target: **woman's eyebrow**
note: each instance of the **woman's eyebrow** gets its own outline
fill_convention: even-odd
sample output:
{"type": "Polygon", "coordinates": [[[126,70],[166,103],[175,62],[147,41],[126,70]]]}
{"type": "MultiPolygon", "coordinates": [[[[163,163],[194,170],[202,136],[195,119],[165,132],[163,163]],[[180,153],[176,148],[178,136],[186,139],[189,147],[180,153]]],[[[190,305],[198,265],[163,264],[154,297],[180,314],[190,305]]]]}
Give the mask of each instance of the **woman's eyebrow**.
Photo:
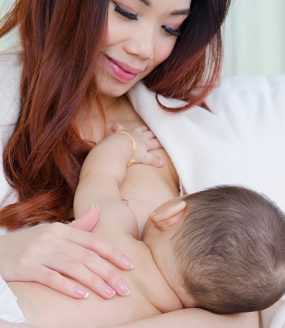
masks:
{"type": "MultiPolygon", "coordinates": [[[[172,12],[171,11],[171,15],[185,15],[185,16],[189,14],[190,13],[190,9],[188,8],[186,9],[184,9],[176,10],[172,12]]],[[[149,7],[151,7],[151,2],[148,0],[137,0],[143,3],[145,5],[149,7]]]]}
{"type": "Polygon", "coordinates": [[[150,7],[151,5],[150,1],[148,0],[138,0],[147,6],[150,7]]]}
{"type": "Polygon", "coordinates": [[[188,16],[190,12],[190,9],[182,9],[180,10],[176,10],[172,12],[171,11],[171,15],[183,15],[187,16],[186,15],[188,16]]]}

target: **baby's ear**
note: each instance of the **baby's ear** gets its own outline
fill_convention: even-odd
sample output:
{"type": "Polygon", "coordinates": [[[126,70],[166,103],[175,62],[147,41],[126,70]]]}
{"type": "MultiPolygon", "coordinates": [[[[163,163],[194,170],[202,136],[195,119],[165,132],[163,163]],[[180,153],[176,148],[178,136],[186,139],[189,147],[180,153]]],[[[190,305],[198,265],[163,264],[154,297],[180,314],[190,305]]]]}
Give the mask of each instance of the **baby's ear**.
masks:
{"type": "Polygon", "coordinates": [[[179,223],[183,221],[185,216],[183,212],[186,208],[187,205],[185,201],[180,199],[175,199],[165,203],[158,208],[153,212],[151,213],[150,218],[155,225],[155,226],[161,230],[166,230],[179,223]]]}

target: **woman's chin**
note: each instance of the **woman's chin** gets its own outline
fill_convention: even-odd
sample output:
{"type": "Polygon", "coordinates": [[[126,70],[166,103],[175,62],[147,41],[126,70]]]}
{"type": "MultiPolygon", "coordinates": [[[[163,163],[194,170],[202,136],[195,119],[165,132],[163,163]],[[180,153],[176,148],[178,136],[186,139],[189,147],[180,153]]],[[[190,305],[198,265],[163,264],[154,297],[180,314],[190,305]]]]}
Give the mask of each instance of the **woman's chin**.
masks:
{"type": "Polygon", "coordinates": [[[129,92],[130,89],[134,86],[136,82],[132,81],[127,83],[123,83],[119,81],[115,81],[114,79],[107,79],[109,80],[101,81],[97,81],[98,90],[100,94],[105,96],[117,98],[122,96],[129,92]]]}

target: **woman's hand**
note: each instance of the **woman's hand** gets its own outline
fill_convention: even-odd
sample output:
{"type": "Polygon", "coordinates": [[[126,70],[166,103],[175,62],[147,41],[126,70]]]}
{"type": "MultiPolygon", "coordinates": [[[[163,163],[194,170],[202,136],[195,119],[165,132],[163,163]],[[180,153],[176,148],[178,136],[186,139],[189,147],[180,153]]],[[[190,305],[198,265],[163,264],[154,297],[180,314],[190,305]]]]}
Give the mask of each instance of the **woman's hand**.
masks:
{"type": "Polygon", "coordinates": [[[89,211],[86,215],[69,225],[60,223],[43,224],[15,232],[12,232],[0,237],[0,274],[6,282],[19,281],[31,281],[40,283],[71,297],[80,299],[88,297],[88,288],[104,298],[108,299],[112,297],[117,293],[119,295],[128,295],[128,289],[126,283],[120,275],[119,269],[128,270],[133,269],[129,261],[125,256],[102,241],[95,239],[94,234],[88,231],[92,231],[98,220],[99,214],[98,209],[94,208],[89,211]]]}

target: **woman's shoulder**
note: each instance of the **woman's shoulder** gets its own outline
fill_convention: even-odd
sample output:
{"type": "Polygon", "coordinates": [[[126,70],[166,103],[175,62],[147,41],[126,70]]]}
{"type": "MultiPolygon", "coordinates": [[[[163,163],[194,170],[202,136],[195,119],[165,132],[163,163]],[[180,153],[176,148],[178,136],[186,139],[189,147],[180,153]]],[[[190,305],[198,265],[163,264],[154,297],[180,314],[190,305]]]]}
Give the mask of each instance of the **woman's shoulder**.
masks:
{"type": "Polygon", "coordinates": [[[234,116],[238,119],[244,119],[249,120],[254,119],[258,116],[263,115],[267,117],[278,114],[278,119],[285,114],[283,109],[285,100],[285,75],[265,76],[253,76],[242,75],[225,78],[215,90],[208,97],[207,101],[212,111],[215,113],[230,117],[234,116]]]}
{"type": "MultiPolygon", "coordinates": [[[[167,107],[171,108],[175,108],[180,107],[186,104],[186,103],[180,100],[172,98],[168,98],[161,95],[158,95],[154,92],[146,87],[144,83],[139,82],[130,90],[128,96],[136,111],[140,114],[144,114],[145,111],[152,110],[162,110],[158,103],[157,98],[158,98],[160,103],[167,107]]],[[[167,111],[161,111],[165,113],[167,111]]]]}

